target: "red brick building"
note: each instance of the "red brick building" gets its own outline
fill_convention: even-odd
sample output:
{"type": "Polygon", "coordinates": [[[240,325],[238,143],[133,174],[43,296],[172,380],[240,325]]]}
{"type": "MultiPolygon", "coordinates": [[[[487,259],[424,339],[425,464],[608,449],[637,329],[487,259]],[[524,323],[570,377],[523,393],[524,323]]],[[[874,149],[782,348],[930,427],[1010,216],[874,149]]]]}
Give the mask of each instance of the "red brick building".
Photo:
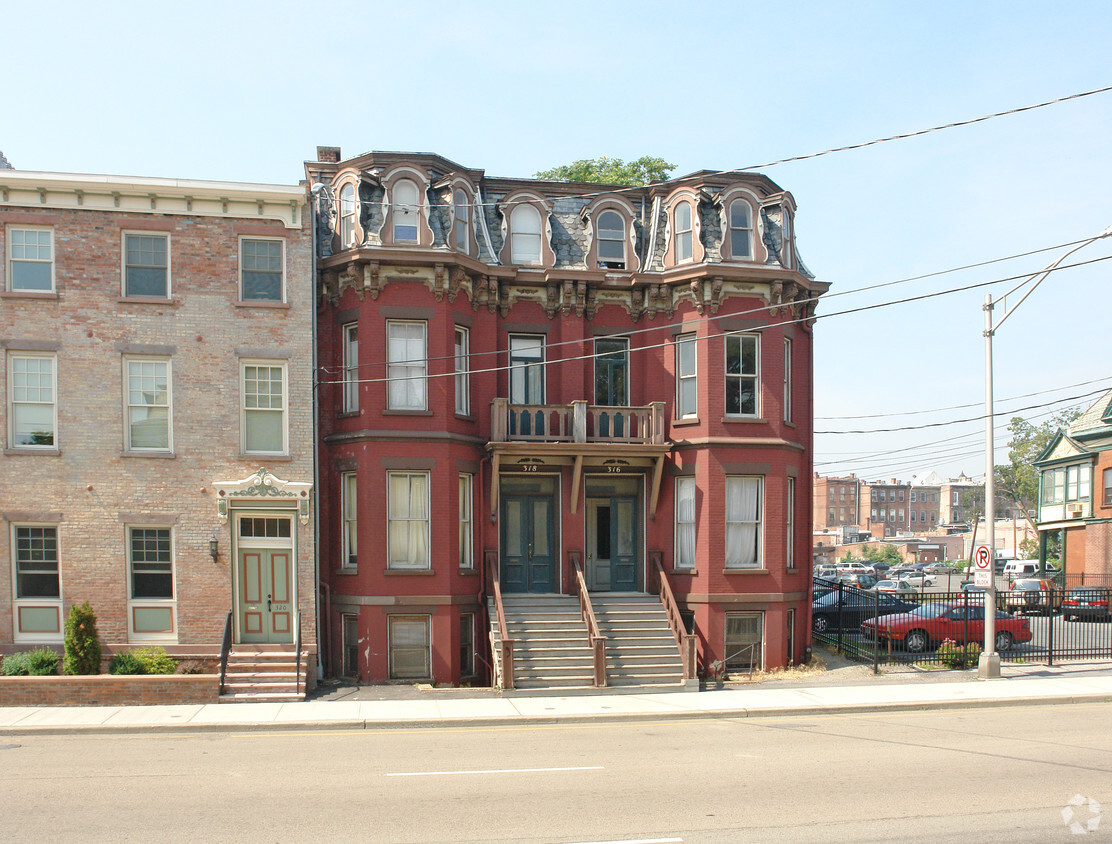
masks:
{"type": "MultiPolygon", "coordinates": [[[[336,148],[318,148],[318,160],[306,163],[318,240],[321,558],[327,671],[375,682],[394,679],[477,682],[532,670],[504,646],[525,606],[565,598],[582,618],[582,640],[616,642],[613,602],[646,598],[668,614],[672,657],[695,642],[698,654],[683,658],[685,677],[726,663],[770,668],[801,659],[807,644],[812,440],[812,327],[817,297],[826,289],[799,262],[792,235],[795,200],[764,175],[703,173],[642,188],[495,178],[434,155],[375,152],[344,160],[336,148]]],[[[595,650],[594,683],[615,682],[627,655],[595,650]]]]}
{"type": "Polygon", "coordinates": [[[305,648],[315,652],[316,566],[313,514],[312,359],[312,248],[303,187],[0,170],[0,411],[3,415],[0,477],[0,653],[62,642],[62,624],[71,604],[89,600],[97,614],[100,635],[109,652],[132,645],[158,644],[179,655],[218,655],[230,612],[232,642],[293,644],[299,617],[305,648]]]}

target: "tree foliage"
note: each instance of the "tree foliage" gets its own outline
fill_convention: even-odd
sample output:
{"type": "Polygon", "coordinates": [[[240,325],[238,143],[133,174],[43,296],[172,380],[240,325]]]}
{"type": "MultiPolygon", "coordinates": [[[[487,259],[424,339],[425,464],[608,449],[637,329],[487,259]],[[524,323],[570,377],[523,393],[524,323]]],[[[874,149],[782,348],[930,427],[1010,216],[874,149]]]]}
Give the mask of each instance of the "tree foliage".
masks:
{"type": "Polygon", "coordinates": [[[96,615],[89,602],[85,601],[82,605],[73,605],[65,623],[64,644],[64,658],[63,669],[65,674],[98,674],[100,670],[101,650],[96,623],[96,615]]]}
{"type": "Polygon", "coordinates": [[[862,545],[862,557],[871,562],[882,562],[891,565],[898,565],[904,562],[896,548],[890,544],[884,543],[862,545]]]}
{"type": "Polygon", "coordinates": [[[534,178],[557,181],[583,182],[643,186],[655,181],[666,180],[676,165],[665,161],[661,158],[645,156],[633,161],[626,162],[621,159],[603,156],[596,159],[577,160],[567,165],[563,165],[536,173],[534,178]]]}
{"type": "Polygon", "coordinates": [[[1011,502],[1022,512],[1030,524],[1030,518],[1026,514],[1038,507],[1039,473],[1033,464],[1059,430],[1067,428],[1082,412],[1078,409],[1067,409],[1038,425],[1034,425],[1021,417],[1012,417],[1008,427],[1011,437],[1009,441],[1009,463],[994,466],[994,479],[997,499],[1011,502]]]}

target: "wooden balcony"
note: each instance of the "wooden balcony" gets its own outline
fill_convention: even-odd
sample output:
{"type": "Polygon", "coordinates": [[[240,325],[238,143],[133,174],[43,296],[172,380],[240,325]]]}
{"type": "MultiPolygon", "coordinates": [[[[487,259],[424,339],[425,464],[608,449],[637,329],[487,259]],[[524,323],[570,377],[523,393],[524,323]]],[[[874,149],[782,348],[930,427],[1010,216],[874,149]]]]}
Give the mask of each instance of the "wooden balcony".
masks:
{"type": "Polygon", "coordinates": [[[658,402],[639,407],[604,406],[589,405],[586,401],[574,401],[567,405],[517,405],[504,398],[497,398],[492,401],[491,442],[578,443],[612,443],[641,445],[665,443],[664,402],[658,402]]]}

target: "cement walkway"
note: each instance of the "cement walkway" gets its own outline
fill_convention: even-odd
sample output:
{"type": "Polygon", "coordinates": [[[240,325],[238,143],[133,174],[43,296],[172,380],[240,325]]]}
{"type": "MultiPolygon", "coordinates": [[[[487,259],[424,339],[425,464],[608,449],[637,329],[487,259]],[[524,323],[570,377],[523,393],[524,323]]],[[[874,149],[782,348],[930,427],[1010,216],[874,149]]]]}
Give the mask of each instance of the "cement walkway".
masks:
{"type": "Polygon", "coordinates": [[[469,697],[404,700],[313,700],[304,702],[145,706],[67,707],[0,707],[0,736],[79,733],[121,734],[151,732],[336,730],[421,727],[467,727],[556,724],[573,720],[599,722],[627,720],[652,721],[671,719],[761,717],[810,714],[1101,702],[1112,702],[1112,674],[1088,670],[1068,671],[1022,675],[987,681],[876,683],[845,685],[817,685],[801,688],[743,687],[698,692],[544,697],[469,697]]]}

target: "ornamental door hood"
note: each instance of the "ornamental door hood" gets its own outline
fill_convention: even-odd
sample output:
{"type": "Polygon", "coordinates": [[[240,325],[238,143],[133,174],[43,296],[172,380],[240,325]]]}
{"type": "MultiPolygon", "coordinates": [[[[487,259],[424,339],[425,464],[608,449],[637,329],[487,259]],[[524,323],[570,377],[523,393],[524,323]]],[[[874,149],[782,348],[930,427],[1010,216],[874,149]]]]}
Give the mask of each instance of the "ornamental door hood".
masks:
{"type": "Polygon", "coordinates": [[[299,520],[303,525],[308,524],[311,483],[287,481],[279,478],[263,467],[255,473],[238,481],[218,481],[213,484],[217,498],[217,512],[222,524],[227,522],[229,500],[285,503],[296,503],[299,520]]]}

